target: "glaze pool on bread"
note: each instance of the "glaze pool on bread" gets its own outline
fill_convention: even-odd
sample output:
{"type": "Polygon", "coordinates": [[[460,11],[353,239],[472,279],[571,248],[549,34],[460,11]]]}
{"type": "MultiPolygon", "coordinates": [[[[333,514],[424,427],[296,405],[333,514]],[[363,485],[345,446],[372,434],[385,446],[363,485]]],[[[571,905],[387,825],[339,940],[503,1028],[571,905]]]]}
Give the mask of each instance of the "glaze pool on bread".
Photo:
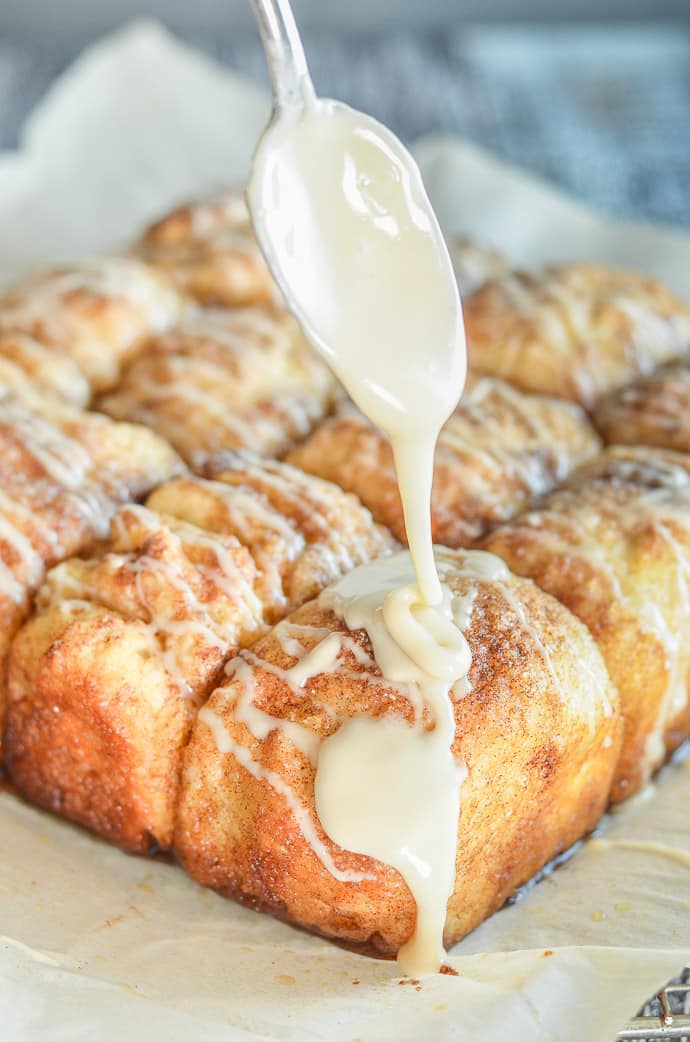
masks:
{"type": "MultiPolygon", "coordinates": [[[[229,679],[214,692],[195,723],[185,759],[174,847],[186,870],[200,883],[310,929],[384,955],[394,955],[415,929],[416,905],[401,875],[389,866],[339,847],[327,837],[316,814],[314,793],[320,750],[345,722],[354,718],[398,718],[411,728],[431,726],[428,716],[419,717],[419,694],[412,685],[398,685],[383,678],[364,630],[353,631],[317,598],[287,618],[228,666],[229,679]]],[[[456,597],[473,657],[467,682],[454,692],[455,758],[468,771],[460,796],[455,886],[447,910],[445,941],[452,944],[498,907],[546,861],[592,828],[605,806],[621,740],[617,698],[596,647],[585,627],[555,600],[504,569],[488,579],[483,553],[437,551],[442,577],[456,597]]],[[[414,810],[401,806],[397,812],[402,822],[414,810]]]]}
{"type": "Polygon", "coordinates": [[[136,259],[120,257],[108,257],[73,267],[43,272],[11,287],[0,296],[0,333],[25,333],[60,355],[65,355],[74,361],[94,392],[102,391],[114,385],[118,378],[121,366],[145,337],[168,328],[181,318],[184,301],[164,274],[136,259]]]}
{"type": "Polygon", "coordinates": [[[313,353],[292,316],[285,312],[266,313],[256,309],[206,309],[197,311],[170,332],[151,338],[126,370],[116,389],[99,401],[99,408],[115,418],[144,422],[168,440],[195,467],[220,450],[246,448],[268,455],[280,455],[296,440],[305,436],[329,409],[336,395],[336,382],[325,365],[313,353]]]}
{"type": "Polygon", "coordinates": [[[689,673],[690,665],[690,455],[644,447],[612,447],[584,468],[563,488],[552,492],[540,507],[496,529],[486,538],[485,547],[503,558],[516,573],[528,576],[557,598],[587,624],[600,647],[611,676],[620,693],[625,733],[612,796],[617,801],[635,792],[690,733],[689,673]]]}
{"type": "Polygon", "coordinates": [[[396,545],[351,495],[287,466],[246,457],[226,459],[219,482],[187,477],[159,486],[145,507],[123,507],[112,519],[110,541],[90,560],[71,559],[51,572],[39,597],[37,611],[15,640],[8,675],[8,705],[5,740],[8,773],[19,791],[30,799],[88,827],[130,850],[170,847],[180,756],[196,712],[216,682],[225,660],[323,585],[357,564],[396,545]]]}
{"type": "MultiPolygon", "coordinates": [[[[440,434],[435,456],[431,511],[433,541],[449,547],[470,546],[494,524],[513,516],[551,488],[598,451],[601,443],[587,418],[576,405],[545,396],[525,394],[501,380],[483,378],[472,383],[440,434]]],[[[354,406],[348,405],[318,426],[312,435],[290,452],[288,459],[305,470],[332,481],[357,494],[378,521],[389,526],[399,540],[405,541],[405,527],[391,449],[385,437],[354,406]]]]}
{"type": "Polygon", "coordinates": [[[657,282],[632,272],[616,271],[593,264],[572,264],[547,269],[541,276],[515,272],[488,282],[464,302],[470,369],[479,374],[501,377],[526,390],[558,395],[578,402],[590,410],[600,397],[660,365],[690,353],[690,310],[657,282]]]}

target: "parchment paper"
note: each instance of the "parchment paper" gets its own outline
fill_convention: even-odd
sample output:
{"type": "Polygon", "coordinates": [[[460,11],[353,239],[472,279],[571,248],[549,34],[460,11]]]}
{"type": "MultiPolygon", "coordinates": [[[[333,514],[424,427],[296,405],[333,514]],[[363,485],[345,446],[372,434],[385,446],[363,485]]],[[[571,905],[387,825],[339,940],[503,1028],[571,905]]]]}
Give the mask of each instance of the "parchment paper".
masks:
{"type": "MultiPolygon", "coordinates": [[[[459,975],[399,983],[393,964],[366,959],[225,901],[193,884],[173,865],[129,857],[85,833],[0,793],[0,1034],[2,1042],[102,1042],[125,1038],[150,1042],[236,1042],[262,1039],[340,1042],[465,1042],[611,1042],[620,1026],[650,994],[690,958],[690,765],[672,764],[647,791],[603,824],[604,843],[586,843],[575,856],[457,946],[449,960],[459,975]]],[[[39,264],[78,258],[127,243],[143,223],[182,198],[245,179],[254,142],[269,112],[266,96],[175,42],[155,25],[140,22],[91,49],[58,83],[29,120],[20,153],[0,156],[0,280],[6,281],[39,264]]],[[[459,142],[436,139],[420,143],[417,153],[444,226],[499,246],[526,265],[577,257],[627,264],[660,277],[690,302],[690,239],[670,230],[606,222],[548,187],[459,142]]]]}

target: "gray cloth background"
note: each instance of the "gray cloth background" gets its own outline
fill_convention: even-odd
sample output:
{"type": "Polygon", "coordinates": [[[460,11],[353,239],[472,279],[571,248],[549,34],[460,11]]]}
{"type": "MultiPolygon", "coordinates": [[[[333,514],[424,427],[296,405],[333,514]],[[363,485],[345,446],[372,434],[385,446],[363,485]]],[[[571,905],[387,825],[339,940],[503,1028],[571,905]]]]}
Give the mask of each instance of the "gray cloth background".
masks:
{"type": "MultiPolygon", "coordinates": [[[[449,25],[445,32],[404,31],[360,36],[333,30],[308,30],[305,41],[317,89],[323,94],[339,97],[378,116],[408,141],[434,130],[457,133],[562,185],[565,189],[609,214],[662,221],[690,228],[690,3],[687,23],[579,27],[535,25],[527,27],[449,25]]],[[[78,52],[80,45],[70,38],[32,36],[0,39],[0,147],[15,146],[22,120],[53,79],[78,52]]],[[[192,43],[256,80],[265,80],[264,60],[255,33],[228,31],[227,38],[201,30],[185,34],[192,43]]]]}
{"type": "MultiPolygon", "coordinates": [[[[379,117],[408,142],[431,131],[455,132],[509,160],[547,178],[605,213],[624,217],[662,221],[690,229],[690,22],[612,27],[522,26],[448,27],[444,33],[407,31],[382,35],[310,30],[304,37],[316,86],[321,94],[338,97],[379,117]]],[[[16,147],[22,121],[53,80],[79,52],[83,40],[31,37],[0,39],[0,148],[16,147]]],[[[264,60],[255,34],[243,31],[228,39],[200,30],[184,34],[189,42],[257,81],[265,80],[264,60]]],[[[657,1001],[644,1011],[659,1013],[657,1001]]]]}

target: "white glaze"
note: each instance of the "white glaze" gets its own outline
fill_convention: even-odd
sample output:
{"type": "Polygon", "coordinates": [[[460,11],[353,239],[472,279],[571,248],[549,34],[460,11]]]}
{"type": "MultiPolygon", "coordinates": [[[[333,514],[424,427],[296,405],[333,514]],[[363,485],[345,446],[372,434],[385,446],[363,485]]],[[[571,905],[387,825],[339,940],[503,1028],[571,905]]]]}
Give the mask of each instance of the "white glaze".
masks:
{"type": "Polygon", "coordinates": [[[424,599],[431,605],[442,599],[431,550],[430,501],[433,454],[439,431],[456,404],[464,384],[466,364],[462,314],[451,261],[414,161],[396,138],[375,120],[333,101],[315,99],[307,89],[303,108],[285,111],[273,125],[257,151],[248,195],[255,227],[285,297],[316,347],[321,351],[358,405],[391,439],[400,485],[408,537],[424,599]]]}
{"type": "MultiPolygon", "coordinates": [[[[327,833],[343,847],[369,854],[399,869],[417,901],[417,929],[398,957],[405,971],[432,972],[441,965],[446,902],[453,887],[461,773],[452,752],[455,730],[451,687],[467,675],[471,659],[469,647],[454,621],[451,592],[440,584],[433,555],[430,513],[434,450],[440,430],[457,403],[467,372],[460,302],[450,257],[412,157],[385,127],[339,103],[315,99],[309,82],[303,83],[303,105],[280,112],[257,150],[248,196],[255,227],[273,273],[289,305],[359,407],[391,439],[410,553],[357,569],[325,594],[321,603],[343,617],[350,628],[366,628],[384,678],[416,692],[417,722],[413,728],[398,720],[347,719],[320,750],[316,780],[317,810],[327,833]],[[357,775],[381,797],[375,807],[364,800],[354,816],[346,782],[357,775]],[[410,787],[418,793],[415,801],[405,798],[410,787]],[[399,808],[387,831],[386,824],[394,807],[399,808]]],[[[304,684],[311,669],[336,666],[341,650],[340,638],[327,639],[293,667],[287,682],[304,684]]]]}
{"type": "Polygon", "coordinates": [[[344,619],[350,630],[365,629],[371,641],[376,661],[386,681],[417,689],[417,719],[412,727],[397,715],[374,719],[365,716],[348,719],[321,747],[315,783],[315,799],[319,818],[328,835],[338,844],[397,868],[405,880],[417,904],[417,923],[412,937],[399,951],[398,960],[403,972],[418,974],[437,971],[443,959],[443,933],[447,903],[453,889],[461,785],[467,771],[454,757],[455,717],[449,688],[466,675],[472,660],[468,644],[454,623],[453,596],[445,585],[441,607],[435,609],[421,602],[410,555],[405,552],[360,567],[323,592],[318,602],[344,619]],[[431,717],[431,730],[421,714],[431,717]]]}

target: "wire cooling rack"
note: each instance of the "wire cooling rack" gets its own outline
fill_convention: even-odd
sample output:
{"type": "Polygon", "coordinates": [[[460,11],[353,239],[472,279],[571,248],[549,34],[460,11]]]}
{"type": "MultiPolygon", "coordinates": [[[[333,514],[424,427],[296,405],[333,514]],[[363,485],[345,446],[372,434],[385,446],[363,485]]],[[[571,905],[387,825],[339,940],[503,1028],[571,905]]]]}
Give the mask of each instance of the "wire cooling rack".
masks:
{"type": "Polygon", "coordinates": [[[621,1042],[665,1039],[690,1040],[690,982],[670,984],[659,993],[656,1002],[651,1004],[659,1007],[655,1011],[642,1016],[635,1017],[627,1023],[617,1036],[617,1042],[621,1042]]]}

